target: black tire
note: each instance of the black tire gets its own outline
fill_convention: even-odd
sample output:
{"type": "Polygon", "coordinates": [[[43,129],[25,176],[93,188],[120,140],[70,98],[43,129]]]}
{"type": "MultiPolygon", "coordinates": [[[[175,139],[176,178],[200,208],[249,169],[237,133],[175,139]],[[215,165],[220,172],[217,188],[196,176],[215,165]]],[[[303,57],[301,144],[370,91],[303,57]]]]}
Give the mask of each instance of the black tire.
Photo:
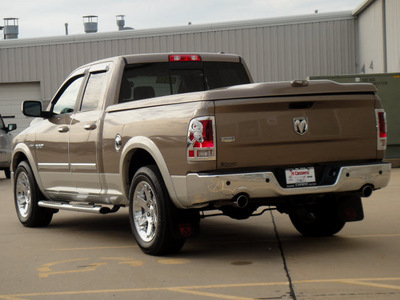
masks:
{"type": "Polygon", "coordinates": [[[14,188],[14,199],[17,216],[22,224],[27,227],[42,227],[47,226],[51,222],[54,210],[40,207],[38,205],[38,201],[44,199],[38,187],[31,168],[27,162],[22,161],[18,166],[15,173],[14,188]]]}
{"type": "Polygon", "coordinates": [[[5,176],[8,180],[9,179],[11,178],[11,172],[9,168],[8,168],[4,170],[5,176]]]}
{"type": "Polygon", "coordinates": [[[317,237],[322,237],[331,236],[339,232],[344,226],[346,222],[342,220],[339,216],[337,206],[333,202],[328,201],[327,203],[305,207],[295,210],[289,213],[290,218],[292,223],[297,230],[304,236],[317,237]]]}
{"type": "Polygon", "coordinates": [[[170,199],[159,171],[156,166],[147,166],[139,169],[133,177],[129,193],[129,214],[130,222],[133,234],[139,246],[144,253],[157,256],[179,252],[185,243],[185,239],[174,234],[175,226],[174,217],[178,211],[172,203],[170,199]]]}

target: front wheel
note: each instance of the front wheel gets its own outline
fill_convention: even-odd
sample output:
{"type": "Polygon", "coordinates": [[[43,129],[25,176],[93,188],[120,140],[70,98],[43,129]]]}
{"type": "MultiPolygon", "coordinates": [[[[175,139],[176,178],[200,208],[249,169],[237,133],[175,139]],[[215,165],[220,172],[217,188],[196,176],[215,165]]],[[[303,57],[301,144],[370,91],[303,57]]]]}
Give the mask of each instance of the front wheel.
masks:
{"type": "Polygon", "coordinates": [[[181,237],[177,237],[173,234],[174,224],[173,215],[177,210],[172,203],[167,192],[159,170],[154,166],[147,166],[139,169],[134,176],[130,187],[129,198],[130,202],[129,211],[130,222],[133,234],[139,246],[144,253],[152,255],[160,255],[178,252],[184,245],[185,239],[181,237]]]}
{"type": "Polygon", "coordinates": [[[289,214],[291,221],[294,226],[302,235],[316,237],[331,236],[339,232],[344,226],[346,222],[341,219],[338,213],[338,210],[334,202],[327,201],[329,203],[322,203],[307,207],[308,206],[291,211],[289,214]]]}
{"type": "Polygon", "coordinates": [[[18,166],[15,172],[14,193],[15,206],[18,218],[23,225],[27,227],[36,227],[47,226],[51,222],[54,210],[46,208],[38,207],[38,201],[40,200],[41,194],[36,182],[31,168],[27,162],[23,161],[18,166]]]}

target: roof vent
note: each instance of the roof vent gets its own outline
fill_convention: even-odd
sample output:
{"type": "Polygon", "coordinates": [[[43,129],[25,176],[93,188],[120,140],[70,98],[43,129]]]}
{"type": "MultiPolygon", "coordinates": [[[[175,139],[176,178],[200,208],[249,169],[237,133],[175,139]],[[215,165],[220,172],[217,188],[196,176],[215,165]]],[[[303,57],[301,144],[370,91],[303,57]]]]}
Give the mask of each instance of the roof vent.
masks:
{"type": "Polygon", "coordinates": [[[88,16],[83,16],[84,27],[85,33],[96,33],[98,30],[98,16],[92,15],[86,15],[88,16]]]}
{"type": "Polygon", "coordinates": [[[123,29],[125,25],[125,15],[118,15],[116,16],[117,22],[118,30],[123,30],[123,29]]]}
{"type": "Polygon", "coordinates": [[[18,18],[4,18],[4,26],[3,30],[4,34],[4,39],[16,39],[18,38],[19,30],[18,22],[18,18]]]}
{"type": "Polygon", "coordinates": [[[116,16],[118,29],[119,31],[126,30],[131,30],[135,28],[130,27],[125,27],[125,15],[118,15],[116,16]]]}

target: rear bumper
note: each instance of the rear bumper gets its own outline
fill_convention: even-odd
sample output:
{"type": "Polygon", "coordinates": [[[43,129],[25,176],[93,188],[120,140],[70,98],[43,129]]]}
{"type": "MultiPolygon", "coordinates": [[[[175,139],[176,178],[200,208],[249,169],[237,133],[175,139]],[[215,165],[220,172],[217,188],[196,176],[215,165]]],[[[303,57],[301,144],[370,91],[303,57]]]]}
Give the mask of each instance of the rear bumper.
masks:
{"type": "MultiPolygon", "coordinates": [[[[194,173],[186,175],[186,191],[187,197],[180,197],[179,203],[181,207],[195,207],[212,201],[225,200],[229,200],[238,194],[245,193],[251,198],[267,198],[298,195],[332,193],[356,191],[360,190],[364,185],[370,185],[375,189],[386,187],[390,179],[391,167],[391,163],[380,163],[376,164],[351,166],[342,166],[340,170],[335,183],[331,185],[302,187],[296,188],[282,188],[275,176],[272,172],[243,173],[239,174],[206,175],[194,173]]],[[[179,194],[183,195],[182,189],[179,194]]],[[[179,187],[183,187],[182,183],[179,187]]]]}

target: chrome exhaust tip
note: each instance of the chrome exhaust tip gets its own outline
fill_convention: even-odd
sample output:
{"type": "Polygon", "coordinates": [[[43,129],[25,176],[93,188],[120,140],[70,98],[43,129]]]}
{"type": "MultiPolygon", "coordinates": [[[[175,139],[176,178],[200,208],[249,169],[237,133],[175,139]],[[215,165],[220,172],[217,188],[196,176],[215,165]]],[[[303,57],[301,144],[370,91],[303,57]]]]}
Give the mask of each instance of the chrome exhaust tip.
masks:
{"type": "Polygon", "coordinates": [[[248,196],[244,194],[239,194],[241,195],[236,196],[233,201],[234,206],[240,208],[245,208],[247,206],[249,201],[249,197],[248,196]]]}
{"type": "Polygon", "coordinates": [[[361,196],[367,198],[371,196],[373,192],[373,187],[370,185],[364,185],[366,186],[362,187],[361,192],[361,196]]]}

